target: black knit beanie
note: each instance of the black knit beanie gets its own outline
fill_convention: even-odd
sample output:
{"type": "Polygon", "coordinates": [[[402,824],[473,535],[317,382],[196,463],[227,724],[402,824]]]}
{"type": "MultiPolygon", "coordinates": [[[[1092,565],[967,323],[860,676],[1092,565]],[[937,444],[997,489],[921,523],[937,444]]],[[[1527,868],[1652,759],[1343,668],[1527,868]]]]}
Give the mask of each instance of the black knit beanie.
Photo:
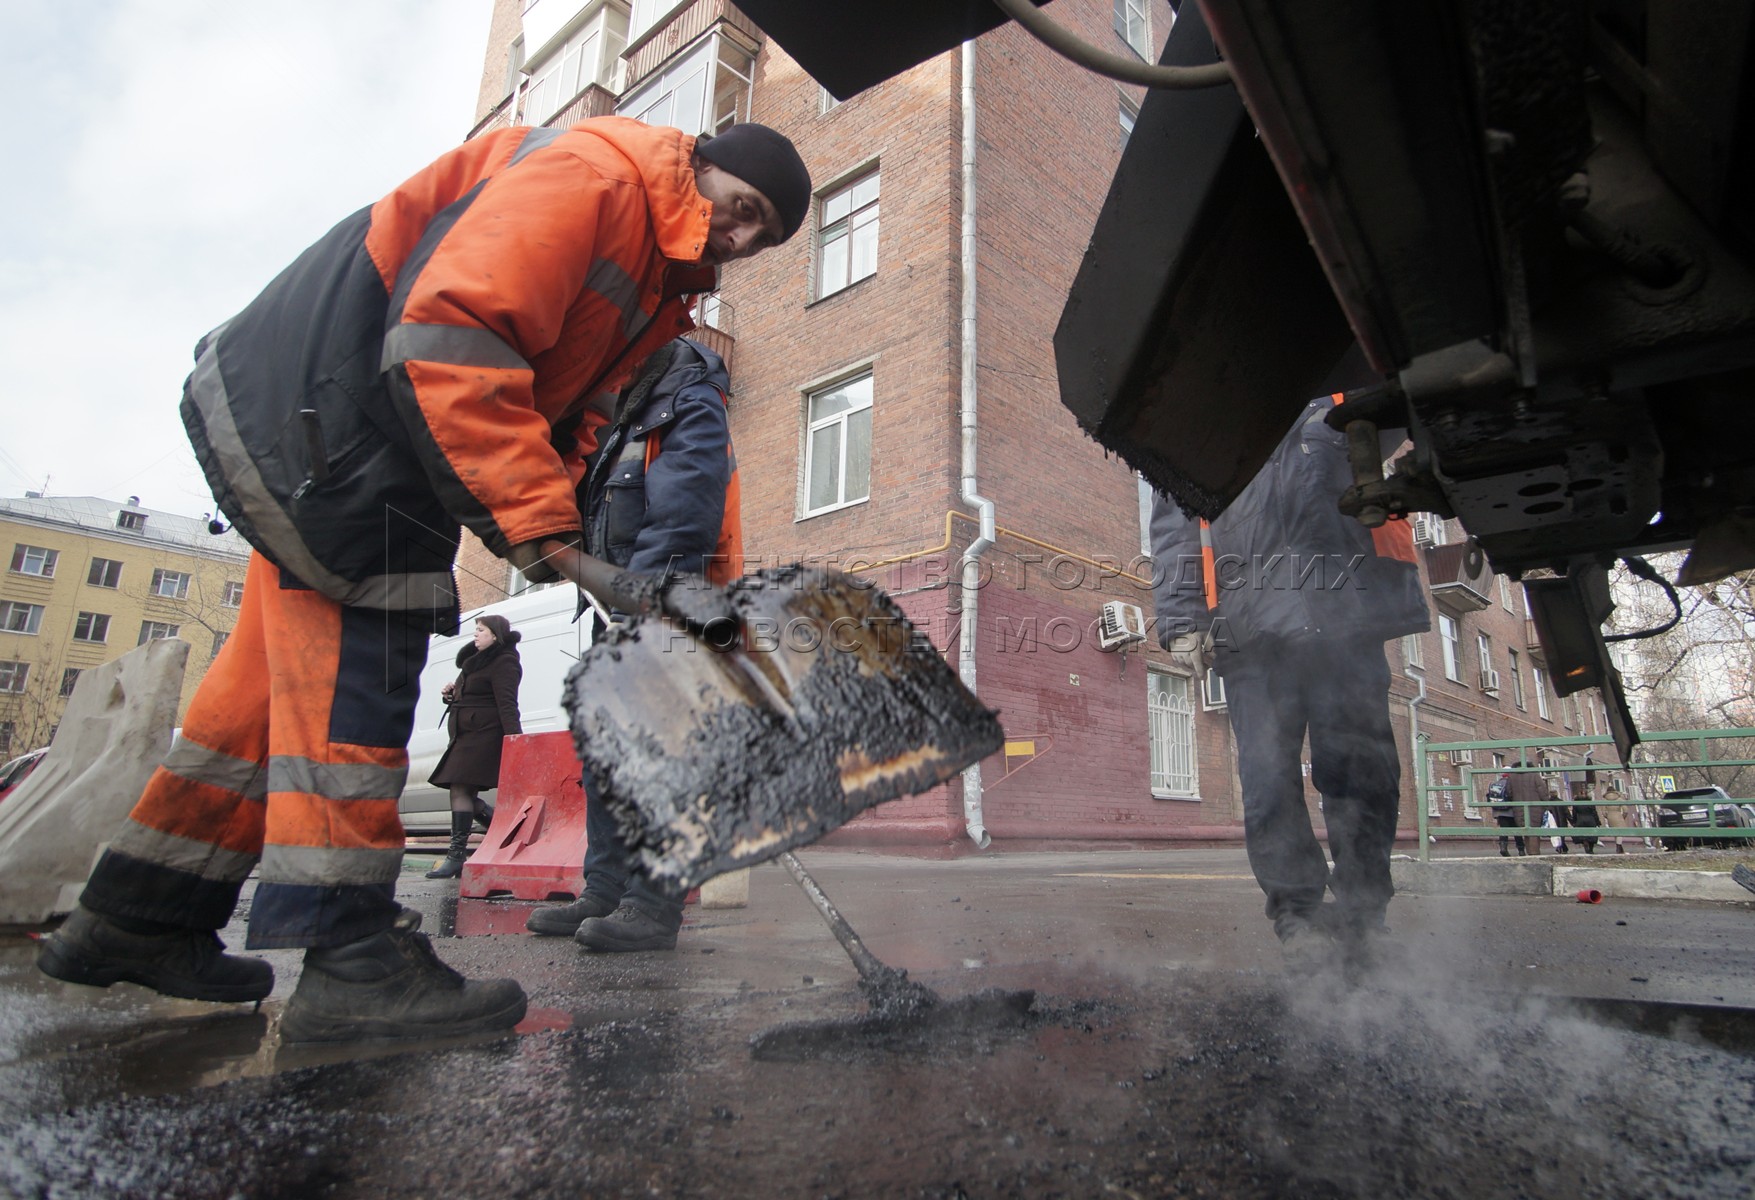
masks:
{"type": "Polygon", "coordinates": [[[702,136],[697,141],[696,152],[704,159],[756,188],[774,205],[782,224],[782,241],[790,238],[801,226],[809,210],[812,186],[808,171],[791,141],[771,128],[755,123],[736,124],[716,136],[702,136]]]}

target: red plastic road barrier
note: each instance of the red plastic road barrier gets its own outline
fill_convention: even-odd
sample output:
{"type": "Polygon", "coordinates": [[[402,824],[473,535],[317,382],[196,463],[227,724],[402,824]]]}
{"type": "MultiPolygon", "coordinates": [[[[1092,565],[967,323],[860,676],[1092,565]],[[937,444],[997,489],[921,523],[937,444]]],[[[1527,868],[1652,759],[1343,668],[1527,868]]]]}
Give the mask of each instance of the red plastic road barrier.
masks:
{"type": "Polygon", "coordinates": [[[1595,904],[1600,903],[1603,897],[1601,892],[1596,889],[1586,888],[1577,892],[1576,897],[1579,903],[1595,904]]]}
{"type": "Polygon", "coordinates": [[[576,899],[583,889],[582,865],[586,848],[586,800],[580,784],[581,766],[568,731],[507,736],[504,743],[496,809],[493,822],[473,856],[464,864],[459,893],[463,898],[507,895],[523,900],[576,899]]]}

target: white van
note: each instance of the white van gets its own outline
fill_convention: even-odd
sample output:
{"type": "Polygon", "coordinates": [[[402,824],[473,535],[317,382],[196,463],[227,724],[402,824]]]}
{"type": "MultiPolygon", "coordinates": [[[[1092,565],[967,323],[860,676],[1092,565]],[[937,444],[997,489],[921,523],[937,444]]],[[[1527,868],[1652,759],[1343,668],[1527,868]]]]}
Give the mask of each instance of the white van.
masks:
{"type": "MultiPolygon", "coordinates": [[[[521,722],[524,733],[566,730],[568,718],[561,700],[568,670],[590,644],[591,628],[589,617],[573,621],[578,591],[571,586],[543,586],[463,615],[457,635],[432,637],[421,681],[413,731],[409,744],[410,770],[398,807],[405,828],[409,833],[450,832],[448,792],[426,782],[447,747],[446,709],[440,695],[442,686],[457,676],[457,651],[473,637],[475,620],[486,613],[502,615],[521,636],[518,646],[523,672],[519,696],[521,722]]],[[[483,798],[495,803],[496,792],[488,791],[483,798]]]]}

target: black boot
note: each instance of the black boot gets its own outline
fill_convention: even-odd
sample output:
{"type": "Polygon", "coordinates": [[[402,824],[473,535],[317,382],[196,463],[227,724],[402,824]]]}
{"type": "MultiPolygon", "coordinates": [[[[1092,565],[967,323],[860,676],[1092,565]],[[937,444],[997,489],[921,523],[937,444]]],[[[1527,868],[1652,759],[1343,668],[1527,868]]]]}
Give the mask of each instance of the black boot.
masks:
{"type": "Polygon", "coordinates": [[[474,818],[473,812],[461,812],[452,811],[452,829],[450,842],[446,857],[425,875],[429,879],[447,879],[459,877],[469,855],[468,842],[474,818]]]}
{"type": "Polygon", "coordinates": [[[495,807],[478,798],[474,803],[473,815],[475,824],[479,825],[484,832],[491,826],[494,817],[495,807]]]}
{"type": "Polygon", "coordinates": [[[528,918],[526,926],[529,931],[544,936],[573,936],[584,921],[608,915],[616,910],[618,903],[586,892],[573,902],[561,906],[535,909],[528,918]]]}
{"type": "Polygon", "coordinates": [[[274,984],[272,967],[262,960],[223,954],[223,944],[213,931],[167,927],[163,932],[137,934],[82,906],[75,909],[56,932],[44,941],[37,960],[39,969],[55,979],[104,988],[121,981],[139,984],[165,995],[202,1001],[239,1002],[262,1000],[274,984]]]}
{"type": "Polygon", "coordinates": [[[287,1002],[280,1023],[281,1040],[294,1043],[397,1038],[445,1038],[510,1029],[524,1018],[528,1001],[521,987],[511,979],[469,980],[440,961],[426,936],[400,921],[392,928],[344,946],[307,949],[299,982],[287,1002]]]}

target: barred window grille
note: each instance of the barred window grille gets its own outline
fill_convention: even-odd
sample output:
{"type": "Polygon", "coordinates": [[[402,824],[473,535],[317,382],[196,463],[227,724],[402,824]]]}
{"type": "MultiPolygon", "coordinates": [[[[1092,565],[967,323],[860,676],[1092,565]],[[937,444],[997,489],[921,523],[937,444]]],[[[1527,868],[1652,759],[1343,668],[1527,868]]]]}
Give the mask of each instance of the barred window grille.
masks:
{"type": "Polygon", "coordinates": [[[1150,669],[1147,673],[1151,779],[1152,794],[1163,797],[1198,797],[1198,777],[1195,744],[1195,709],[1192,684],[1187,677],[1150,669]]]}

